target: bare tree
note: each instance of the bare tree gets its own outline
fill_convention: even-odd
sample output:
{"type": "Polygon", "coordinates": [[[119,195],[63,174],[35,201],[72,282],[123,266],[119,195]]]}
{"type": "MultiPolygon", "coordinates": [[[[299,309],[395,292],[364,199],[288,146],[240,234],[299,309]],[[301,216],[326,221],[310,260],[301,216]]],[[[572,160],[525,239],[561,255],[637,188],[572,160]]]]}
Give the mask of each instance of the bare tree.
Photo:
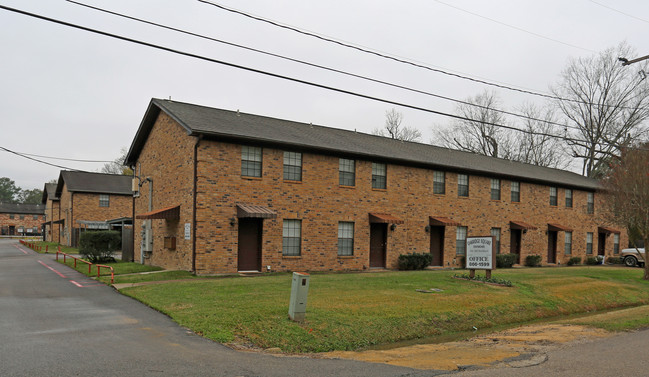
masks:
{"type": "Polygon", "coordinates": [[[500,107],[500,102],[495,92],[486,91],[464,101],[471,104],[458,104],[455,111],[457,115],[471,120],[453,120],[450,128],[436,132],[437,140],[433,140],[433,144],[494,157],[511,158],[513,154],[512,147],[513,143],[510,133],[494,124],[505,125],[507,121],[502,113],[494,110],[500,107]]]}
{"type": "Polygon", "coordinates": [[[610,48],[596,56],[572,60],[563,72],[560,82],[552,90],[555,95],[566,100],[557,100],[557,106],[565,116],[571,129],[565,133],[573,156],[583,159],[582,174],[591,177],[595,177],[603,175],[611,157],[619,153],[619,150],[633,140],[643,136],[648,129],[641,124],[649,117],[649,86],[643,75],[637,75],[637,69],[646,69],[646,62],[638,67],[624,67],[618,61],[618,57],[634,56],[635,52],[623,42],[616,48],[610,48]]]}
{"type": "Polygon", "coordinates": [[[570,161],[564,152],[565,144],[560,138],[550,136],[557,134],[556,127],[557,118],[552,107],[548,107],[540,108],[530,103],[522,105],[519,112],[528,118],[523,118],[523,129],[527,132],[520,132],[517,137],[518,141],[512,159],[518,161],[535,165],[554,168],[564,169],[569,166],[570,161]]]}
{"type": "MultiPolygon", "coordinates": [[[[649,246],[649,174],[649,142],[634,148],[625,148],[619,157],[611,164],[608,176],[603,182],[610,196],[606,202],[610,207],[612,220],[619,224],[626,225],[629,235],[633,235],[643,240],[645,249],[649,246]]],[[[644,270],[644,279],[649,281],[649,266],[645,257],[644,270]]]]}
{"type": "Polygon", "coordinates": [[[128,150],[125,146],[120,149],[120,156],[118,157],[112,162],[104,164],[101,170],[102,173],[115,174],[128,175],[132,175],[133,173],[131,169],[124,165],[124,163],[128,150]]]}
{"type": "Polygon", "coordinates": [[[420,131],[415,128],[406,126],[401,126],[403,119],[403,114],[393,108],[389,111],[386,111],[386,120],[383,128],[378,128],[372,131],[373,134],[403,141],[417,141],[421,140],[422,135],[420,131]]]}

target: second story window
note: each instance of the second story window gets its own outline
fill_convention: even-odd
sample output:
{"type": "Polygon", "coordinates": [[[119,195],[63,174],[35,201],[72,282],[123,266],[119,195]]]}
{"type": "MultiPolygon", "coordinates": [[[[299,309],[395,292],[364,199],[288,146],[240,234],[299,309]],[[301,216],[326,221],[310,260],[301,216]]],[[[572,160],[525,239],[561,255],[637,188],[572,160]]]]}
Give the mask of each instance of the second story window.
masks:
{"type": "Polygon", "coordinates": [[[594,193],[590,192],[588,192],[587,195],[587,213],[589,214],[593,214],[594,212],[594,193]]]}
{"type": "Polygon", "coordinates": [[[465,174],[458,174],[457,179],[458,177],[458,196],[463,197],[468,197],[469,195],[469,176],[465,174]]]}
{"type": "Polygon", "coordinates": [[[339,161],[339,185],[344,186],[355,186],[355,160],[340,158],[339,161]]]}
{"type": "Polygon", "coordinates": [[[110,203],[110,196],[107,194],[100,194],[99,197],[99,206],[102,207],[109,207],[110,203]]]}
{"type": "Polygon", "coordinates": [[[436,194],[445,194],[445,173],[440,171],[434,171],[433,174],[433,193],[436,194]]]}
{"type": "Polygon", "coordinates": [[[573,206],[573,199],[572,190],[570,189],[565,189],[565,206],[568,208],[572,208],[573,206]]]}
{"type": "Polygon", "coordinates": [[[553,206],[557,206],[557,187],[550,187],[550,205],[553,206]]]}
{"type": "Polygon", "coordinates": [[[284,152],[284,156],[283,179],[285,180],[298,181],[302,181],[302,154],[298,152],[284,152]]]}
{"type": "Polygon", "coordinates": [[[501,196],[500,185],[500,180],[498,179],[491,179],[491,200],[500,200],[501,196]]]}
{"type": "Polygon", "coordinates": [[[511,201],[514,202],[520,202],[520,182],[512,181],[511,184],[511,201]]]}
{"type": "Polygon", "coordinates": [[[15,215],[13,214],[9,214],[9,219],[14,219],[15,217],[15,215]]]}
{"type": "Polygon", "coordinates": [[[34,220],[38,220],[38,215],[33,215],[32,218],[34,220]]]}
{"type": "Polygon", "coordinates": [[[262,150],[260,147],[242,146],[241,165],[241,175],[249,177],[261,177],[262,167],[262,150]]]}
{"type": "Polygon", "coordinates": [[[25,219],[25,215],[20,215],[19,218],[20,220],[24,220],[25,219]]]}
{"type": "Polygon", "coordinates": [[[387,179],[386,164],[380,163],[372,163],[372,188],[377,189],[386,189],[387,185],[387,179]]]}

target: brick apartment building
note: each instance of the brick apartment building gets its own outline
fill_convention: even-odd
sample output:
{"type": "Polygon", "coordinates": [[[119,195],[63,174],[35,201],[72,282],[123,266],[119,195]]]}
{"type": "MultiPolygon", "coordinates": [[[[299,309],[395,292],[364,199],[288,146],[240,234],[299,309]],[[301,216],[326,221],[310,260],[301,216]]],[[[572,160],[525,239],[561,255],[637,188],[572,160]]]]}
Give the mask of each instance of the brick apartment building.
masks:
{"type": "Polygon", "coordinates": [[[433,254],[433,266],[459,267],[467,236],[495,235],[499,253],[518,253],[521,260],[531,254],[542,255],[544,265],[564,264],[572,256],[615,255],[628,241],[624,229],[606,221],[604,195],[598,182],[577,174],[416,143],[398,141],[372,135],[165,100],[152,99],[127,156],[126,163],[135,169],[141,188],[135,203],[135,259],[164,267],[190,270],[203,274],[245,271],[336,270],[361,270],[371,268],[396,268],[398,255],[413,252],[433,254]]]}
{"type": "Polygon", "coordinates": [[[63,232],[62,222],[60,214],[60,201],[56,193],[57,183],[46,183],[44,186],[42,198],[42,203],[45,207],[45,222],[42,224],[44,233],[43,236],[44,240],[48,242],[53,242],[60,243],[61,235],[63,232]]]}
{"type": "Polygon", "coordinates": [[[7,236],[40,236],[42,232],[41,224],[44,218],[44,206],[37,204],[24,204],[0,203],[0,235],[7,236]]]}
{"type": "Polygon", "coordinates": [[[82,230],[95,229],[107,229],[106,220],[132,216],[133,196],[131,185],[132,176],[72,171],[61,171],[55,192],[52,196],[52,209],[57,205],[53,203],[58,199],[59,205],[59,215],[57,220],[52,219],[52,225],[60,225],[61,231],[58,242],[70,246],[77,246],[79,234],[82,230]]]}

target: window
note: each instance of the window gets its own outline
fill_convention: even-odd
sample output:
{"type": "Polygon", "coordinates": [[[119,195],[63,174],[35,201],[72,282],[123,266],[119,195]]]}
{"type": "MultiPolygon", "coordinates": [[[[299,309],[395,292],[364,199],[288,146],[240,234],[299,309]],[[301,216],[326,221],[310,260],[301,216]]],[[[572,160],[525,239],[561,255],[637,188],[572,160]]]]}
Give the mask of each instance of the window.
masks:
{"type": "Polygon", "coordinates": [[[339,184],[343,186],[355,186],[355,160],[345,159],[341,158],[339,161],[339,184]]]}
{"type": "Polygon", "coordinates": [[[550,205],[553,206],[557,206],[557,188],[555,187],[550,187],[550,205]]]}
{"type": "Polygon", "coordinates": [[[572,252],[572,232],[565,231],[565,238],[564,251],[566,255],[570,255],[572,252]]]}
{"type": "Polygon", "coordinates": [[[19,219],[22,220],[24,220],[25,216],[26,215],[19,215],[19,219]]]}
{"type": "Polygon", "coordinates": [[[511,181],[511,201],[514,202],[520,202],[520,182],[511,181]]]}
{"type": "Polygon", "coordinates": [[[433,193],[436,194],[445,194],[445,173],[440,171],[434,171],[433,174],[433,193]]]}
{"type": "Polygon", "coordinates": [[[587,213],[589,214],[593,214],[594,212],[594,193],[590,192],[588,192],[587,195],[587,213]]]}
{"type": "Polygon", "coordinates": [[[302,181],[302,154],[298,152],[284,152],[283,180],[302,181]]]}
{"type": "Polygon", "coordinates": [[[253,177],[261,177],[262,165],[262,149],[259,147],[242,146],[242,176],[253,177]]]}
{"type": "Polygon", "coordinates": [[[372,163],[372,188],[379,189],[386,189],[387,185],[386,172],[386,165],[381,163],[372,163]]]}
{"type": "Polygon", "coordinates": [[[495,250],[498,255],[500,252],[500,241],[501,229],[499,228],[491,228],[491,237],[492,235],[495,239],[495,250]]]}
{"type": "Polygon", "coordinates": [[[15,215],[13,214],[9,214],[9,219],[14,219],[15,217],[15,215]]]}
{"type": "Polygon", "coordinates": [[[109,207],[109,200],[110,198],[108,194],[100,194],[99,197],[99,206],[102,207],[109,207]]]}
{"type": "Polygon", "coordinates": [[[338,256],[353,256],[354,234],[354,222],[339,222],[338,227],[338,256]]]}
{"type": "Polygon", "coordinates": [[[38,233],[39,231],[38,227],[34,226],[36,227],[33,227],[33,231],[34,233],[38,233]]]}
{"type": "Polygon", "coordinates": [[[570,189],[565,189],[565,206],[568,208],[572,208],[573,206],[572,190],[570,189]]]}
{"type": "Polygon", "coordinates": [[[458,226],[456,230],[456,254],[459,255],[465,255],[466,249],[467,227],[463,226],[458,226]]]}
{"type": "Polygon", "coordinates": [[[500,195],[500,180],[498,179],[491,179],[491,200],[500,200],[501,196],[500,195]]]}
{"type": "Polygon", "coordinates": [[[34,220],[38,220],[38,215],[33,215],[32,218],[34,220]]]}
{"type": "Polygon", "coordinates": [[[301,256],[301,220],[283,220],[283,256],[301,256]]]}
{"type": "Polygon", "coordinates": [[[619,250],[620,236],[619,234],[614,234],[614,243],[613,248],[614,254],[619,254],[619,250]]]}
{"type": "Polygon", "coordinates": [[[465,174],[458,174],[458,196],[463,197],[468,197],[469,195],[469,176],[465,174]]]}
{"type": "Polygon", "coordinates": [[[593,234],[592,232],[588,232],[587,234],[586,241],[586,254],[592,254],[593,252],[593,234]]]}

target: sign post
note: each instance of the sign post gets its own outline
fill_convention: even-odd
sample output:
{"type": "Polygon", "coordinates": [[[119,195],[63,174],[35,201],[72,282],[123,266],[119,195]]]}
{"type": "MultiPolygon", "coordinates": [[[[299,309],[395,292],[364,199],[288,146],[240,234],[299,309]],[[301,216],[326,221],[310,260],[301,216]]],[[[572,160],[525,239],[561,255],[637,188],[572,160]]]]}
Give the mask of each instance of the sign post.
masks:
{"type": "Polygon", "coordinates": [[[491,236],[479,236],[475,237],[467,237],[466,254],[466,268],[470,270],[470,276],[471,278],[475,277],[475,270],[485,270],[486,278],[491,278],[491,271],[496,268],[495,259],[495,251],[494,247],[495,241],[495,237],[491,236]]]}

